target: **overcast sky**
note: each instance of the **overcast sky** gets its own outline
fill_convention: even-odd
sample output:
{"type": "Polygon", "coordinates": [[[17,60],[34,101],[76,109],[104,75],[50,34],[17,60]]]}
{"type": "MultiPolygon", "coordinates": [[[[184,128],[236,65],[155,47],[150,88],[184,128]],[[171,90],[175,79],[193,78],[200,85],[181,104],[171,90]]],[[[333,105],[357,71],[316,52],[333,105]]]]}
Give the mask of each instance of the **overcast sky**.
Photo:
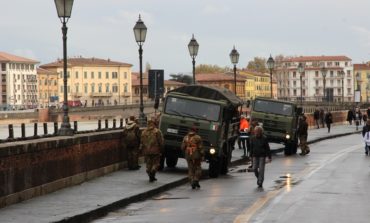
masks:
{"type": "MultiPolygon", "coordinates": [[[[164,69],[167,77],[169,73],[191,72],[192,66],[187,46],[193,33],[200,46],[196,64],[215,64],[221,66],[231,66],[229,54],[234,44],[240,55],[238,67],[243,67],[255,56],[266,57],[279,54],[288,55],[347,55],[356,63],[370,60],[370,0],[364,0],[75,0],[71,18],[68,23],[68,57],[78,56],[104,58],[133,64],[133,71],[139,71],[138,47],[134,39],[133,28],[140,14],[148,29],[147,38],[144,44],[143,64],[150,63],[153,69],[164,69]]],[[[2,0],[0,4],[0,51],[39,60],[43,65],[62,57],[62,39],[61,26],[53,0],[2,0]]]]}

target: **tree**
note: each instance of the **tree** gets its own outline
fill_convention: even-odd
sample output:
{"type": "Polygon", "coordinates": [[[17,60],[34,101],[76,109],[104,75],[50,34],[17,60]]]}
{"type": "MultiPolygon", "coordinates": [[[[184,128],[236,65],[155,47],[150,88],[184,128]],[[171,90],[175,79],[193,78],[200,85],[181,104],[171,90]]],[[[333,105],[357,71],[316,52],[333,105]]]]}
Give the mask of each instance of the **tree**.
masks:
{"type": "Polygon", "coordinates": [[[192,76],[183,74],[170,74],[171,79],[170,80],[179,82],[188,84],[192,84],[193,80],[192,76]]]}
{"type": "Polygon", "coordinates": [[[266,58],[258,57],[254,57],[254,59],[253,60],[248,62],[247,69],[250,70],[259,72],[263,73],[268,72],[268,70],[266,66],[266,62],[267,62],[266,58]]]}
{"type": "Polygon", "coordinates": [[[201,64],[197,66],[196,67],[196,73],[224,73],[227,69],[227,67],[222,68],[217,65],[213,65],[201,64]]]}

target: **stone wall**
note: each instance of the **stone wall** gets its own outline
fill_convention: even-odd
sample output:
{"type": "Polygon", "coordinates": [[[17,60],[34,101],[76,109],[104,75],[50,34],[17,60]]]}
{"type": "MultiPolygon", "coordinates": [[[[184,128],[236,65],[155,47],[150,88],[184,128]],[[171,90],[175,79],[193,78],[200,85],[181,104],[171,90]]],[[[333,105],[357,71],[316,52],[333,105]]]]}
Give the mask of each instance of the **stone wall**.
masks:
{"type": "Polygon", "coordinates": [[[15,203],[37,196],[52,192],[62,188],[81,183],[92,178],[100,176],[117,170],[126,165],[126,155],[121,146],[121,130],[83,134],[70,137],[57,137],[12,143],[0,144],[0,207],[15,203]]]}

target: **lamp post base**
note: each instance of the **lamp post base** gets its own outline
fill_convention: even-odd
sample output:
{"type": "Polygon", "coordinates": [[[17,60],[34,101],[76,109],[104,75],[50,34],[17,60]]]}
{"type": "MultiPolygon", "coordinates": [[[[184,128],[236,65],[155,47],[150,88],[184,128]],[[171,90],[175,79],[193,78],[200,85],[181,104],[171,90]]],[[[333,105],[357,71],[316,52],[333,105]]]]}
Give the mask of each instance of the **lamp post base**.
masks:
{"type": "Polygon", "coordinates": [[[138,118],[139,124],[139,126],[142,127],[146,127],[147,125],[147,118],[146,116],[142,111],[139,115],[139,120],[138,118]]]}
{"type": "Polygon", "coordinates": [[[74,131],[71,127],[69,123],[65,124],[66,123],[62,123],[61,127],[58,132],[58,135],[61,136],[70,136],[74,135],[74,131]]]}

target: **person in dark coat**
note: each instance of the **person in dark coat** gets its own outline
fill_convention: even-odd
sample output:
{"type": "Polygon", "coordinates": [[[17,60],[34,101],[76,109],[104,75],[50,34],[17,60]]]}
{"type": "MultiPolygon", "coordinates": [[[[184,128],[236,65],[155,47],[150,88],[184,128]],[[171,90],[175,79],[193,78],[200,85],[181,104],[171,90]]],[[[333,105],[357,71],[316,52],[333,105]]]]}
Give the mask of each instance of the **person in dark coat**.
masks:
{"type": "Polygon", "coordinates": [[[349,109],[347,115],[347,121],[348,121],[350,125],[352,125],[352,121],[354,118],[354,113],[353,109],[349,109]]]}
{"type": "Polygon", "coordinates": [[[328,133],[330,133],[331,124],[333,123],[333,118],[332,113],[328,110],[326,113],[325,118],[325,122],[327,126],[328,130],[328,133]]]}
{"type": "Polygon", "coordinates": [[[266,158],[269,159],[266,161],[270,162],[271,160],[271,154],[270,147],[267,140],[266,136],[263,135],[263,131],[262,127],[258,126],[257,125],[254,129],[254,134],[251,138],[250,140],[251,150],[251,155],[253,162],[253,168],[255,175],[257,179],[257,184],[260,189],[263,186],[265,168],[266,158]]]}
{"type": "Polygon", "coordinates": [[[320,111],[320,121],[323,129],[325,126],[325,113],[323,108],[321,108],[320,111]]]}
{"type": "MultiPolygon", "coordinates": [[[[370,119],[368,119],[365,126],[363,127],[362,131],[362,135],[364,139],[366,133],[370,131],[370,119]]],[[[366,143],[365,141],[365,155],[368,156],[369,154],[369,147],[366,143]]]]}
{"type": "Polygon", "coordinates": [[[362,118],[362,114],[360,109],[357,107],[354,114],[354,118],[356,126],[356,130],[358,130],[358,126],[361,125],[362,118]]]}
{"type": "Polygon", "coordinates": [[[320,111],[316,106],[316,108],[313,115],[314,117],[315,123],[317,127],[317,129],[319,129],[319,125],[320,115],[320,111]]]}

